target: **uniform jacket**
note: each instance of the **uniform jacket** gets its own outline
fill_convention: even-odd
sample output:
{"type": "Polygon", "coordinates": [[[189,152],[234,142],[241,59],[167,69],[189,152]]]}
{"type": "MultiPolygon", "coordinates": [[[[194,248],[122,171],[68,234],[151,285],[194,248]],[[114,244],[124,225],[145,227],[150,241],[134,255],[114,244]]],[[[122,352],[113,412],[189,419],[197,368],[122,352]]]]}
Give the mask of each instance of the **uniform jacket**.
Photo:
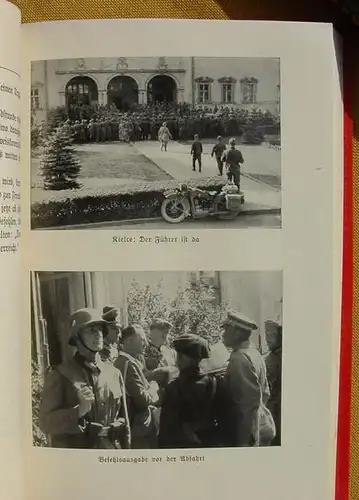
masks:
{"type": "Polygon", "coordinates": [[[212,440],[215,439],[215,416],[213,412],[215,395],[214,391],[213,379],[207,375],[200,374],[199,370],[193,369],[180,372],[179,377],[169,384],[165,390],[163,404],[161,410],[159,434],[159,448],[191,448],[208,447],[212,445],[212,440]]]}
{"type": "Polygon", "coordinates": [[[121,373],[109,363],[104,363],[99,359],[95,364],[89,365],[77,353],[71,360],[51,369],[45,379],[40,410],[40,426],[45,434],[50,435],[52,447],[69,448],[112,448],[119,447],[128,448],[130,444],[130,429],[124,395],[124,386],[121,373]],[[90,412],[79,420],[78,407],[79,402],[77,386],[82,383],[91,387],[95,396],[95,401],[90,412]],[[118,422],[120,418],[124,419],[124,425],[115,440],[110,437],[97,439],[92,432],[90,423],[96,423],[106,427],[113,423],[118,422]]]}
{"type": "Polygon", "coordinates": [[[144,374],[142,364],[137,359],[122,351],[114,364],[122,373],[125,385],[127,397],[127,403],[131,428],[131,440],[133,448],[144,448],[153,447],[153,442],[156,431],[154,425],[152,407],[158,400],[158,394],[147,380],[144,374]]]}
{"type": "Polygon", "coordinates": [[[191,154],[196,157],[200,156],[201,155],[203,151],[203,147],[201,142],[197,141],[195,141],[192,143],[191,150],[191,154]]]}
{"type": "Polygon", "coordinates": [[[222,161],[226,162],[227,167],[231,170],[239,168],[242,163],[244,162],[242,154],[239,150],[235,149],[231,149],[224,151],[224,152],[222,156],[222,161]]]}
{"type": "Polygon", "coordinates": [[[164,141],[170,141],[168,140],[172,137],[171,136],[169,129],[167,127],[162,126],[159,130],[158,135],[159,140],[164,141]]]}
{"type": "Polygon", "coordinates": [[[265,405],[269,397],[269,388],[266,373],[266,369],[264,361],[258,350],[250,346],[249,343],[243,343],[241,348],[232,352],[227,369],[226,376],[226,381],[229,393],[232,399],[233,407],[233,419],[232,424],[234,427],[233,431],[234,446],[243,446],[258,445],[260,440],[260,423],[261,407],[265,405]]]}
{"type": "Polygon", "coordinates": [[[216,158],[221,159],[223,154],[226,149],[226,146],[223,144],[215,144],[212,150],[211,157],[216,156],[216,158]]]}
{"type": "Polygon", "coordinates": [[[276,425],[277,435],[273,444],[280,444],[281,426],[281,403],[282,369],[282,348],[280,347],[268,353],[265,359],[268,380],[270,391],[270,396],[267,405],[273,416],[276,425]]]}

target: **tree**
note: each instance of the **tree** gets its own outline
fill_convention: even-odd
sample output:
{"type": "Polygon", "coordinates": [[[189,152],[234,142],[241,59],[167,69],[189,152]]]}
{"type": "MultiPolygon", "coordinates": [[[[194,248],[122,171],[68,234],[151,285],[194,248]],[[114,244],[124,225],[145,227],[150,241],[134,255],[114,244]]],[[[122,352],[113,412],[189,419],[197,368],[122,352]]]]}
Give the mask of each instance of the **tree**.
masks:
{"type": "Polygon", "coordinates": [[[226,303],[217,304],[216,289],[202,284],[194,286],[189,283],[183,290],[179,289],[177,295],[173,300],[169,300],[165,294],[160,283],[155,287],[146,286],[142,287],[135,281],[132,284],[127,296],[127,302],[128,318],[129,324],[138,323],[142,324],[147,331],[152,320],[157,316],[161,317],[168,320],[174,325],[171,334],[172,339],[184,333],[193,333],[206,338],[211,346],[221,339],[220,327],[221,323],[225,316],[226,312],[226,303]]]}
{"type": "Polygon", "coordinates": [[[65,125],[58,128],[49,136],[43,149],[41,165],[41,170],[44,181],[44,190],[59,190],[80,188],[80,186],[77,181],[81,167],[72,144],[73,142],[70,128],[65,125]]]}

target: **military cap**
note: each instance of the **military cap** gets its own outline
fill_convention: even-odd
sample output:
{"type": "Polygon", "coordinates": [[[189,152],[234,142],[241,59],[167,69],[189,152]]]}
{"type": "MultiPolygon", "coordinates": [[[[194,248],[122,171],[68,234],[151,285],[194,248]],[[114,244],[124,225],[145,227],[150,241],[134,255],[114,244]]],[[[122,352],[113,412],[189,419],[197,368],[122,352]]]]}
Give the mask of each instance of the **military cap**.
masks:
{"type": "Polygon", "coordinates": [[[154,329],[154,328],[162,330],[170,330],[173,326],[170,322],[164,319],[160,318],[155,318],[152,322],[150,326],[150,329],[154,329]]]}
{"type": "Polygon", "coordinates": [[[229,141],[229,144],[236,144],[236,142],[235,138],[231,138],[229,141]]]}
{"type": "Polygon", "coordinates": [[[103,333],[105,336],[108,332],[106,327],[107,323],[102,317],[100,311],[93,309],[87,308],[83,308],[76,311],[71,315],[70,324],[71,331],[70,332],[69,345],[76,345],[76,339],[80,331],[88,326],[97,324],[103,327],[103,333]]]}
{"type": "Polygon", "coordinates": [[[241,328],[242,329],[250,331],[256,330],[258,329],[258,325],[252,320],[243,315],[243,314],[236,311],[228,311],[227,313],[227,317],[222,324],[222,326],[228,325],[241,328]]]}
{"type": "Polygon", "coordinates": [[[197,335],[193,334],[183,334],[176,338],[173,342],[173,346],[176,351],[185,355],[191,358],[198,360],[209,358],[210,354],[210,349],[207,341],[203,338],[197,335]]]}
{"type": "Polygon", "coordinates": [[[266,320],[265,323],[264,322],[266,328],[271,328],[275,330],[279,333],[281,334],[282,332],[282,327],[277,321],[271,320],[266,320]]]}
{"type": "Polygon", "coordinates": [[[107,305],[103,307],[102,314],[102,319],[108,322],[116,322],[119,315],[119,310],[116,306],[112,305],[107,305]]]}

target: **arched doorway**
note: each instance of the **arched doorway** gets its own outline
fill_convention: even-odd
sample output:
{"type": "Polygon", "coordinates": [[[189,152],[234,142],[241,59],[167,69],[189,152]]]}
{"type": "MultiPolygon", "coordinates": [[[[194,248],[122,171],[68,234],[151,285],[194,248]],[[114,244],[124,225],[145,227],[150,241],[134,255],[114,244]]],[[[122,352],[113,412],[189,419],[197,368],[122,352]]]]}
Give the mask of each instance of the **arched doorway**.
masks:
{"type": "Polygon", "coordinates": [[[128,111],[134,105],[138,104],[138,86],[136,81],[132,77],[128,76],[116,76],[110,80],[107,88],[108,104],[111,105],[115,105],[119,110],[124,111],[128,111]]]}
{"type": "Polygon", "coordinates": [[[66,104],[69,108],[74,105],[86,105],[97,104],[98,100],[98,90],[96,82],[89,77],[85,76],[73,77],[67,84],[66,87],[66,104]]]}
{"type": "Polygon", "coordinates": [[[147,97],[148,103],[152,104],[163,103],[163,102],[174,103],[177,101],[177,86],[175,80],[171,77],[167,75],[157,75],[152,78],[149,82],[147,88],[147,97]]]}

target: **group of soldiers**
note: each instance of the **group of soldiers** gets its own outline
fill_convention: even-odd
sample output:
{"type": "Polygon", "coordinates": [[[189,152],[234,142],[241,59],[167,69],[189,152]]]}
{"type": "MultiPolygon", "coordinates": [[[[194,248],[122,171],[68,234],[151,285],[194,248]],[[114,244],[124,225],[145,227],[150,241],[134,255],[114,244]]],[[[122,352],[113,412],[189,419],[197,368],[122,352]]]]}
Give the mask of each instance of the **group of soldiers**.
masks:
{"type": "Polygon", "coordinates": [[[71,127],[72,134],[75,143],[119,141],[132,142],[148,140],[157,140],[159,129],[165,121],[173,139],[181,141],[192,140],[195,135],[204,138],[215,138],[219,135],[225,137],[242,135],[248,119],[246,111],[232,109],[224,107],[211,110],[206,108],[192,109],[187,106],[172,106],[168,105],[148,105],[135,107],[132,111],[121,112],[114,105],[108,109],[98,109],[90,119],[80,112],[71,115],[72,119],[69,118],[65,123],[71,127]]]}
{"type": "Polygon", "coordinates": [[[182,334],[169,343],[172,326],[166,319],[154,318],[150,326],[148,336],[141,324],[133,324],[123,328],[120,321],[120,313],[116,307],[109,305],[98,311],[94,309],[80,309],[71,315],[69,343],[74,349],[73,357],[50,369],[45,378],[39,417],[40,427],[49,438],[51,447],[71,448],[126,449],[236,447],[279,445],[281,425],[281,372],[282,328],[277,322],[266,321],[266,330],[269,352],[265,359],[251,343],[251,334],[259,325],[237,312],[230,310],[222,325],[224,341],[211,348],[205,339],[194,334],[182,334]]]}

